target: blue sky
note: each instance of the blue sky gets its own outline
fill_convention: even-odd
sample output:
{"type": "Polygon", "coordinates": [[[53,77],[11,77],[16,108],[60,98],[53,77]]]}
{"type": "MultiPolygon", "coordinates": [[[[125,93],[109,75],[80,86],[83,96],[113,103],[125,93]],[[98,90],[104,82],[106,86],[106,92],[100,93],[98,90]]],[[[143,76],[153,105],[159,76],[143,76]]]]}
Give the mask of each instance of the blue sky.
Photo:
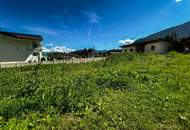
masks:
{"type": "Polygon", "coordinates": [[[169,27],[186,22],[190,20],[190,0],[0,0],[0,26],[2,30],[19,32],[23,33],[38,34],[44,36],[44,45],[48,46],[51,42],[51,46],[65,46],[69,48],[79,49],[93,47],[97,49],[111,49],[116,48],[121,45],[120,40],[130,39],[134,40],[169,27]]]}

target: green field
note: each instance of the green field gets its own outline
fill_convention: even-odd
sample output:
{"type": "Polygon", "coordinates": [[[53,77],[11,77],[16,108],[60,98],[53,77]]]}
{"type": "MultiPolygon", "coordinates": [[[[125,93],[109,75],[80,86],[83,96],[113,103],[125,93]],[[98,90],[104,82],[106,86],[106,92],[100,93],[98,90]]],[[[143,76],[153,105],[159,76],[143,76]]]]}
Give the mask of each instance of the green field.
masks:
{"type": "Polygon", "coordinates": [[[23,129],[55,129],[63,129],[67,130],[71,129],[98,130],[113,130],[111,129],[126,130],[183,130],[190,129],[190,55],[178,54],[173,52],[166,55],[150,54],[121,54],[110,56],[107,60],[92,63],[72,64],[48,65],[31,67],[2,69],[0,71],[0,129],[20,130],[23,129]]]}

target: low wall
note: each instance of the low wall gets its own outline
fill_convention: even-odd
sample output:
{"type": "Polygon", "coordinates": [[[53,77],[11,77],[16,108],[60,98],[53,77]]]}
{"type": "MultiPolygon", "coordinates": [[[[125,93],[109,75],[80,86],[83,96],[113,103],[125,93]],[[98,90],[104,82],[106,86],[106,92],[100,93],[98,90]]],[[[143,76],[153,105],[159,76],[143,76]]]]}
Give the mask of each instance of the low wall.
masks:
{"type": "Polygon", "coordinates": [[[48,61],[44,61],[39,63],[35,63],[21,62],[14,62],[10,63],[9,61],[9,63],[3,62],[5,63],[0,62],[0,68],[6,68],[19,67],[30,66],[37,65],[41,64],[41,65],[56,64],[61,64],[65,63],[65,64],[80,63],[94,62],[107,59],[105,57],[101,57],[99,58],[84,58],[78,59],[64,60],[48,61]]]}

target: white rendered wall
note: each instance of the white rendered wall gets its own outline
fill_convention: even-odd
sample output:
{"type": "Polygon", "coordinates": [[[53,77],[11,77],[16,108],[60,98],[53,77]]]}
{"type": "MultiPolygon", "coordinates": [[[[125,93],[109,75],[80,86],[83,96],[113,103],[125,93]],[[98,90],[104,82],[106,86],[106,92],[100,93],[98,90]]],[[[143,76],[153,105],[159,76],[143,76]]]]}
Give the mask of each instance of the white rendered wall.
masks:
{"type": "MultiPolygon", "coordinates": [[[[28,57],[32,55],[35,50],[32,45],[33,42],[35,42],[39,44],[40,46],[40,41],[26,40],[13,38],[5,35],[0,35],[0,62],[11,62],[22,61],[26,61],[28,57]]],[[[37,48],[37,51],[40,51],[41,49],[42,48],[37,48]]]]}

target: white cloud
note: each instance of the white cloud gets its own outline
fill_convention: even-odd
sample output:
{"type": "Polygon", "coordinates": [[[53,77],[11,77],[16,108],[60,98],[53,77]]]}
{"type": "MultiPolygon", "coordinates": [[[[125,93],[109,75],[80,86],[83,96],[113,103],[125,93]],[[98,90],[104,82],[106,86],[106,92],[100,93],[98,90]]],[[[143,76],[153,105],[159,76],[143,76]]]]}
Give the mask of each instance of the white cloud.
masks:
{"type": "Polygon", "coordinates": [[[86,11],[82,10],[81,13],[88,17],[90,25],[88,32],[89,37],[90,36],[92,32],[92,30],[94,26],[98,27],[99,30],[103,30],[102,29],[100,21],[102,19],[96,12],[92,11],[86,11]]]}
{"type": "Polygon", "coordinates": [[[75,49],[66,48],[65,46],[54,46],[54,44],[52,43],[48,44],[47,45],[43,47],[43,52],[54,52],[67,53],[75,51],[75,49]]]}
{"type": "Polygon", "coordinates": [[[184,0],[175,0],[176,3],[179,3],[183,1],[184,0]]]}
{"type": "Polygon", "coordinates": [[[59,34],[57,31],[43,27],[38,27],[26,26],[25,28],[33,32],[36,32],[42,34],[56,35],[60,35],[59,34]]]}
{"type": "Polygon", "coordinates": [[[81,13],[82,13],[88,17],[89,18],[89,22],[93,24],[96,23],[94,24],[99,24],[101,19],[101,17],[99,17],[97,13],[92,11],[86,11],[82,10],[81,13]]]}
{"type": "Polygon", "coordinates": [[[134,40],[128,39],[124,39],[126,40],[120,40],[119,43],[126,45],[134,43],[134,40]]]}

